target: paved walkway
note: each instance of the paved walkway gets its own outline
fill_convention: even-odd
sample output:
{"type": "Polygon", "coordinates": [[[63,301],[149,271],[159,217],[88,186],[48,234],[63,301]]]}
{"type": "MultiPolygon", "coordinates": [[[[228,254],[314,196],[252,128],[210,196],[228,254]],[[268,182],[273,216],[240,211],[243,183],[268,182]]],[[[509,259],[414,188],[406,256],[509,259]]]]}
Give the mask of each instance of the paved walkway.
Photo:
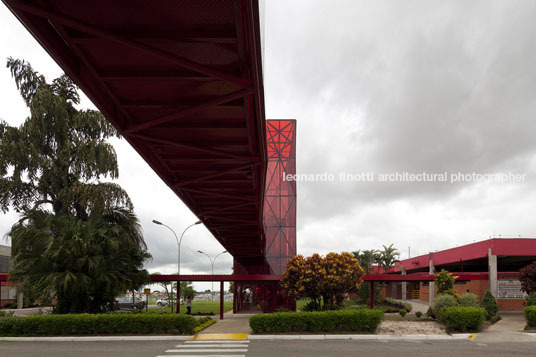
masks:
{"type": "Polygon", "coordinates": [[[502,319],[477,335],[475,341],[484,343],[489,342],[536,342],[536,338],[523,331],[526,323],[522,312],[500,312],[499,314],[502,319]]]}
{"type": "Polygon", "coordinates": [[[50,313],[52,311],[52,307],[37,307],[39,308],[35,308],[13,309],[4,309],[1,311],[8,312],[13,312],[13,316],[24,317],[33,315],[50,313]]]}
{"type": "Polygon", "coordinates": [[[406,302],[411,304],[412,305],[412,309],[411,314],[415,316],[415,312],[420,311],[424,316],[428,310],[429,306],[429,304],[420,300],[412,299],[414,300],[407,300],[406,302]]]}
{"type": "Polygon", "coordinates": [[[231,333],[251,333],[251,330],[249,326],[249,317],[255,315],[252,313],[241,313],[235,314],[231,311],[224,313],[224,319],[222,320],[217,319],[216,323],[200,332],[199,334],[208,334],[231,333]]]}
{"type": "MultiPolygon", "coordinates": [[[[427,311],[428,311],[429,305],[427,302],[422,302],[424,301],[414,299],[405,301],[396,299],[398,300],[397,301],[408,303],[412,305],[412,309],[411,312],[406,316],[415,316],[415,312],[420,311],[424,317],[427,311]]],[[[394,314],[397,315],[399,314],[394,314]]]]}

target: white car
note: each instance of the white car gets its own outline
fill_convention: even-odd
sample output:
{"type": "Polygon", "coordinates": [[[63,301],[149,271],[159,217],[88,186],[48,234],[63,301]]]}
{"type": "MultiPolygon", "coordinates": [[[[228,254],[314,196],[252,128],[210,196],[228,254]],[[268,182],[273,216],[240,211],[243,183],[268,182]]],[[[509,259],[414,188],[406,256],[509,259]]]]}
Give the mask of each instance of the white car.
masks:
{"type": "MultiPolygon", "coordinates": [[[[164,298],[162,298],[156,301],[156,305],[161,307],[164,306],[168,306],[170,301],[170,299],[166,297],[164,298]]],[[[177,299],[171,299],[172,303],[175,304],[176,300],[177,299]]],[[[181,298],[180,303],[181,305],[185,303],[184,302],[181,298]]]]}
{"type": "Polygon", "coordinates": [[[156,301],[156,305],[162,307],[160,306],[165,306],[169,305],[169,299],[167,298],[161,298],[156,301]]]}

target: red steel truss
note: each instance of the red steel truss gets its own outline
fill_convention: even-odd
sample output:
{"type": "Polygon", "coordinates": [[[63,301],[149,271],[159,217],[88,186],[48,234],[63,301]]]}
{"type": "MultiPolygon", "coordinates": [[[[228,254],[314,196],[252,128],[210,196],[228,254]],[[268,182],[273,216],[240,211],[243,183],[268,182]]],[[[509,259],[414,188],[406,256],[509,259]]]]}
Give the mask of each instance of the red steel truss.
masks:
{"type": "Polygon", "coordinates": [[[265,126],[258,4],[256,0],[160,0],[156,1],[134,0],[115,1],[103,0],[82,1],[62,0],[2,0],[14,14],[162,179],[182,200],[235,258],[252,257],[263,261],[265,245],[262,222],[266,158],[265,126]]]}

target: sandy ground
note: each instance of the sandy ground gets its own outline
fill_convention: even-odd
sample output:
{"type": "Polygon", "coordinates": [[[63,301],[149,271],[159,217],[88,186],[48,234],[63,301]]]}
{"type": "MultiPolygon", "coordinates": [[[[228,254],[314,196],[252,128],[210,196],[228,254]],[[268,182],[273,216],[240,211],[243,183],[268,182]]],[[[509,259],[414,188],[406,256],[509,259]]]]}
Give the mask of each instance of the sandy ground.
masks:
{"type": "Polygon", "coordinates": [[[377,334],[399,335],[420,334],[447,334],[446,329],[444,326],[437,322],[431,321],[383,321],[377,330],[377,334]]]}

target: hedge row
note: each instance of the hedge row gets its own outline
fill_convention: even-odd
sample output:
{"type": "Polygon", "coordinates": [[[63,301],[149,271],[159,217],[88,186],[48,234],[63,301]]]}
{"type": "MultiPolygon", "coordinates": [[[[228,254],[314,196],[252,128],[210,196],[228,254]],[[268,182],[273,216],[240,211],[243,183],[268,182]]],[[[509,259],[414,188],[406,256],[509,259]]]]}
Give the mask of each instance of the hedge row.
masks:
{"type": "Polygon", "coordinates": [[[170,334],[193,334],[197,322],[192,316],[175,314],[67,314],[65,315],[40,315],[25,317],[14,317],[0,318],[0,336],[43,336],[66,335],[91,335],[96,334],[100,335],[115,334],[155,334],[159,333],[170,334]]]}
{"type": "Polygon", "coordinates": [[[365,309],[359,310],[347,310],[333,311],[311,312],[285,312],[266,314],[260,314],[250,317],[249,323],[252,330],[256,333],[304,332],[323,332],[346,331],[375,332],[383,317],[383,311],[365,309]]]}
{"type": "Polygon", "coordinates": [[[196,333],[197,333],[210,326],[215,323],[216,323],[216,321],[209,317],[204,317],[197,320],[197,326],[195,327],[193,332],[196,333]]]}
{"type": "Polygon", "coordinates": [[[525,317],[527,321],[528,326],[535,327],[536,327],[536,306],[528,306],[524,308],[523,312],[525,317]]]}
{"type": "Polygon", "coordinates": [[[457,306],[455,307],[446,307],[441,310],[441,321],[446,324],[448,329],[451,331],[475,331],[479,329],[485,321],[486,315],[486,309],[479,307],[457,306]]]}

